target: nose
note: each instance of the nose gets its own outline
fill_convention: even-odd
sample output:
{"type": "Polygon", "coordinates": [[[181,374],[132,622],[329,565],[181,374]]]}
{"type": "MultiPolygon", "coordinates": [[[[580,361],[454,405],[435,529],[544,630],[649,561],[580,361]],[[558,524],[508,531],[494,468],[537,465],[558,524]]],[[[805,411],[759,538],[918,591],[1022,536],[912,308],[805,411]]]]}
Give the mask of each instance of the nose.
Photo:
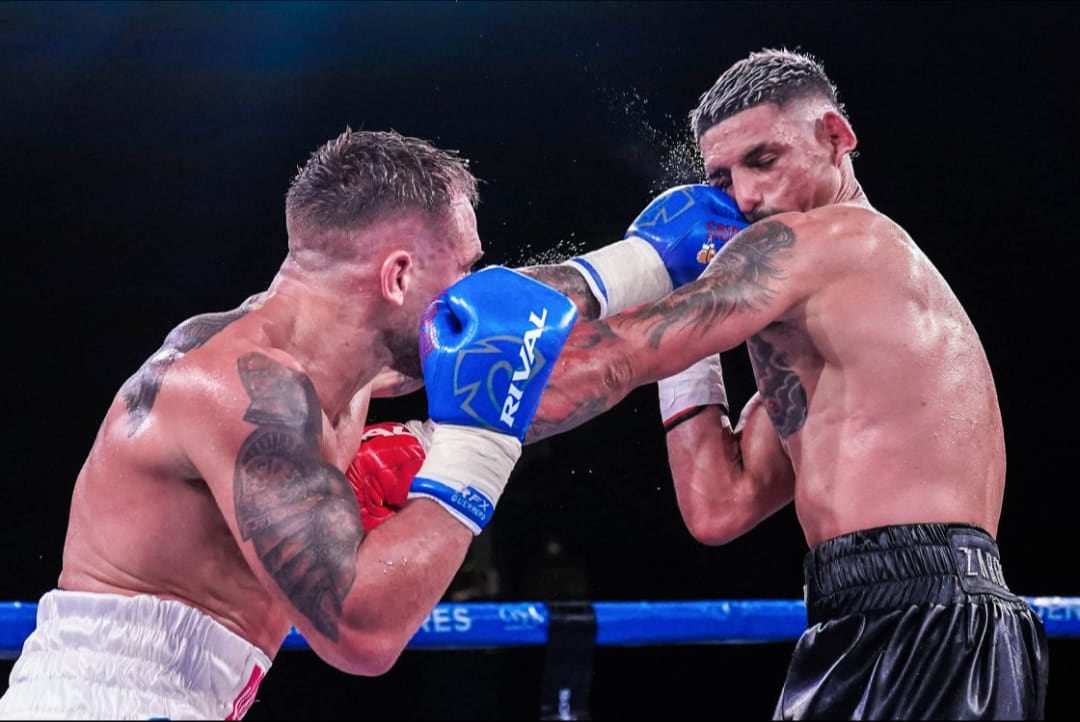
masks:
{"type": "Polygon", "coordinates": [[[753,212],[763,203],[759,188],[752,175],[744,170],[735,167],[732,172],[730,193],[735,200],[741,213],[749,219],[753,218],[753,212]]]}

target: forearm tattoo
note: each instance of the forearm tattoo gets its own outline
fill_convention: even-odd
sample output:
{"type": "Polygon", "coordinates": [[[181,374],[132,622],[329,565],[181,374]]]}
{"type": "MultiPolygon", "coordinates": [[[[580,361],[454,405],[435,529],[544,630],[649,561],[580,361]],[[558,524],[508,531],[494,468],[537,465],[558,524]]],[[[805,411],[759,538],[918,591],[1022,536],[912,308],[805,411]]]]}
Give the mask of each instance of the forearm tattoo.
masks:
{"type": "Polygon", "coordinates": [[[772,285],[786,277],[778,263],[795,243],[795,233],[781,222],[765,221],[751,226],[734,237],[712,261],[698,280],[683,287],[653,305],[648,305],[624,314],[626,325],[636,333],[646,333],[649,345],[656,350],[670,331],[682,337],[706,334],[709,328],[724,321],[735,313],[760,310],[775,294],[772,285]]]}
{"type": "Polygon", "coordinates": [[[754,336],[747,344],[762,400],[769,416],[780,437],[785,440],[800,430],[803,426],[807,417],[807,393],[799,378],[787,361],[786,354],[777,351],[775,347],[758,336],[754,336]]]}
{"type": "Polygon", "coordinates": [[[345,475],[322,458],[319,447],[322,424],[321,407],[311,381],[304,374],[285,367],[262,353],[250,353],[238,359],[238,373],[251,402],[243,419],[256,426],[237,452],[234,480],[235,511],[242,540],[251,540],[262,564],[297,609],[326,637],[336,641],[343,601],[355,581],[355,558],[363,534],[359,510],[345,475]]]}
{"type": "Polygon", "coordinates": [[[648,304],[602,321],[576,325],[561,354],[526,437],[526,443],[569,430],[612,408],[639,382],[632,367],[632,351],[619,345],[626,343],[624,339],[644,337],[651,349],[659,349],[662,342],[679,343],[692,336],[706,334],[710,327],[741,311],[760,311],[774,295],[776,283],[786,278],[780,262],[797,240],[792,229],[777,221],[766,221],[753,225],[734,237],[714,259],[699,281],[687,285],[654,304],[648,304]]]}
{"type": "Polygon", "coordinates": [[[600,304],[589,288],[582,274],[568,266],[558,265],[528,266],[517,270],[522,273],[531,277],[561,292],[572,300],[578,308],[580,319],[585,321],[599,319],[600,311],[600,304]]]}
{"type": "Polygon", "coordinates": [[[576,325],[567,340],[526,436],[525,443],[529,443],[570,430],[608,410],[621,400],[629,389],[627,385],[630,369],[617,357],[609,362],[597,351],[606,343],[617,339],[606,321],[576,325]]]}
{"type": "Polygon", "coordinates": [[[122,386],[121,393],[127,409],[129,426],[128,437],[133,436],[151,412],[165,376],[170,367],[188,352],[201,346],[234,321],[246,315],[248,309],[242,306],[232,311],[196,316],[185,321],[170,332],[160,349],[147,359],[138,370],[122,386]]]}

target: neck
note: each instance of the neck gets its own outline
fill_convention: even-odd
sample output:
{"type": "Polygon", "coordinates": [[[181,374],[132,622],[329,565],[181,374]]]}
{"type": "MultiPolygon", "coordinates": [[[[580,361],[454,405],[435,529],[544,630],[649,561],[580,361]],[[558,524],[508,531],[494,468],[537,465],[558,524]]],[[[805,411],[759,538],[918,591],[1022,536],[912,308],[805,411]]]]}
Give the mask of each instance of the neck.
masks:
{"type": "Polygon", "coordinates": [[[850,156],[845,156],[840,167],[841,182],[835,197],[834,203],[850,203],[870,207],[869,201],[855,176],[850,156]]]}
{"type": "Polygon", "coordinates": [[[260,312],[266,320],[265,331],[272,346],[294,357],[314,385],[322,407],[329,418],[334,419],[342,412],[360,389],[371,383],[381,368],[390,362],[390,354],[381,341],[377,325],[373,323],[376,313],[374,301],[341,283],[328,282],[322,278],[313,280],[309,274],[295,273],[283,267],[272,283],[260,312]]]}

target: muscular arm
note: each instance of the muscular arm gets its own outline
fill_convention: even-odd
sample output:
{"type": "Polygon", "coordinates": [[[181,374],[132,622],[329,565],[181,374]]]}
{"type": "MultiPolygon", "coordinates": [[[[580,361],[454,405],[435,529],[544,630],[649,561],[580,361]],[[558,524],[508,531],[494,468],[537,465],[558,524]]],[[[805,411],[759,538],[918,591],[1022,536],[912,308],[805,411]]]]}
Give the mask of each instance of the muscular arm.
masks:
{"type": "Polygon", "coordinates": [[[525,267],[516,270],[560,291],[573,301],[578,310],[581,321],[598,319],[600,314],[600,304],[589,288],[584,278],[579,272],[568,266],[556,264],[525,267]]]}
{"type": "Polygon", "coordinates": [[[699,542],[712,545],[724,544],[738,537],[790,502],[794,496],[794,472],[767,414],[760,395],[756,393],[744,407],[735,431],[719,408],[715,406],[682,423],[667,434],[668,456],[679,508],[688,529],[699,542]]]}
{"type": "Polygon", "coordinates": [[[433,504],[416,504],[403,511],[397,523],[375,531],[365,543],[359,509],[347,478],[323,456],[323,415],[313,385],[305,375],[280,360],[258,351],[238,357],[236,367],[244,405],[233,410],[234,416],[214,423],[219,438],[203,438],[191,457],[213,491],[248,563],[272,596],[291,610],[290,619],[321,658],[338,668],[354,674],[381,674],[389,668],[445,591],[463,559],[472,535],[433,504]]]}
{"type": "Polygon", "coordinates": [[[700,278],[652,304],[647,304],[602,321],[578,323],[562,352],[526,438],[526,443],[567,431],[612,408],[633,389],[682,370],[704,356],[733,348],[779,318],[804,295],[803,278],[793,278],[792,253],[797,234],[785,223],[770,219],[754,224],[735,236],[713,259],[700,278]]]}

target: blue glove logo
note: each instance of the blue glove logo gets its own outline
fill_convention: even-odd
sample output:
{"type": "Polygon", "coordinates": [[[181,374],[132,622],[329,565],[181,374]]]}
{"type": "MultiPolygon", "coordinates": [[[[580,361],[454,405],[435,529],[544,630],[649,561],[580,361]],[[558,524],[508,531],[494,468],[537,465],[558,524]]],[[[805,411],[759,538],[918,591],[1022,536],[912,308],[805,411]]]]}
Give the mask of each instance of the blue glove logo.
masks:
{"type": "Polygon", "coordinates": [[[633,224],[633,228],[646,228],[653,227],[660,223],[666,224],[672,222],[695,205],[695,200],[688,187],[678,187],[665,196],[661,198],[659,203],[654,202],[651,207],[646,209],[633,224]],[[649,209],[654,210],[650,218],[649,209]]]}
{"type": "Polygon", "coordinates": [[[531,312],[529,321],[537,328],[527,330],[523,337],[500,335],[477,340],[473,345],[458,352],[455,362],[453,381],[454,397],[466,396],[459,405],[462,411],[485,427],[492,427],[490,419],[495,415],[509,429],[514,429],[515,420],[526,386],[548,362],[536,346],[547,318],[546,307],[540,317],[531,312]],[[473,402],[482,385],[494,414],[475,410],[473,402]],[[494,353],[503,359],[493,363],[486,357],[494,353]],[[519,362],[515,369],[508,360],[516,355],[519,362]]]}
{"type": "Polygon", "coordinates": [[[430,417],[434,422],[479,427],[524,438],[551,372],[577,316],[576,306],[565,295],[538,281],[504,267],[490,267],[467,276],[449,288],[427,308],[421,325],[420,344],[430,417]]]}

